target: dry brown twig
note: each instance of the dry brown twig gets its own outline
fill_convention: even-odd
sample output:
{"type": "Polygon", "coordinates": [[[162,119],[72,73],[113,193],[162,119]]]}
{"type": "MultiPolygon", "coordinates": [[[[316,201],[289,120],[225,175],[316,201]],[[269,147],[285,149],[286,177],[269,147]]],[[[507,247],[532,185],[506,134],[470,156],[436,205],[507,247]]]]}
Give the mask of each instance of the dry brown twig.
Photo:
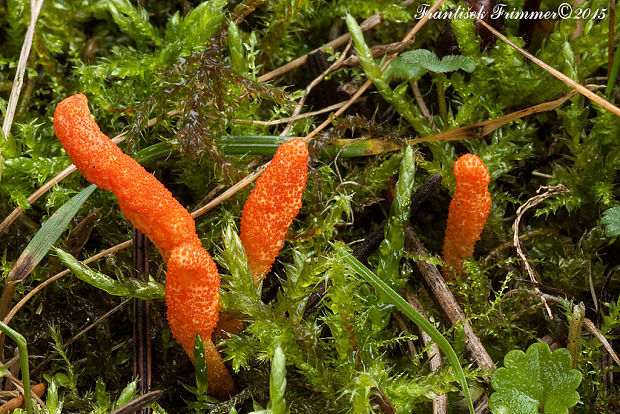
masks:
{"type": "MultiPolygon", "coordinates": [[[[31,388],[31,397],[39,404],[41,408],[45,409],[46,405],[41,399],[40,396],[45,392],[46,386],[45,382],[40,384],[38,384],[31,388]]],[[[6,411],[21,407],[24,402],[23,394],[24,392],[23,382],[9,373],[5,375],[5,376],[17,389],[21,394],[22,399],[19,399],[19,395],[13,404],[21,400],[21,403],[19,407],[12,407],[6,411]]],[[[7,404],[11,403],[10,400],[7,404]]]]}
{"type": "MultiPolygon", "coordinates": [[[[522,218],[525,212],[530,209],[541,203],[547,199],[561,193],[570,192],[564,185],[560,184],[559,185],[546,187],[542,186],[537,190],[537,195],[529,199],[522,205],[518,209],[516,213],[516,218],[512,227],[514,233],[513,242],[519,256],[522,260],[526,270],[532,282],[538,285],[538,281],[536,280],[535,273],[522,250],[519,238],[519,226],[522,218]]],[[[544,297],[537,286],[533,289],[541,299],[550,319],[553,320],[553,315],[544,297]]]]}
{"type": "Polygon", "coordinates": [[[534,63],[545,70],[589,99],[620,117],[620,108],[617,107],[610,102],[597,95],[584,86],[576,82],[566,75],[537,58],[515,44],[502,34],[492,27],[480,19],[476,19],[476,21],[483,25],[497,37],[521,53],[534,63]]]}
{"type": "MultiPolygon", "coordinates": [[[[328,125],[336,118],[340,115],[361,97],[361,96],[371,85],[373,81],[367,80],[347,102],[346,104],[311,132],[304,138],[306,142],[308,142],[328,125]]],[[[413,27],[402,40],[402,43],[413,39],[416,34],[426,23],[431,15],[442,5],[445,0],[438,0],[428,9],[426,13],[413,27]]],[[[381,69],[385,70],[391,61],[398,55],[395,53],[389,56],[382,65],[381,69]]]]}
{"type": "MultiPolygon", "coordinates": [[[[10,311],[3,320],[3,323],[8,324],[15,315],[27,302],[29,300],[48,285],[70,273],[70,270],[67,269],[51,277],[40,284],[22,298],[10,311]]],[[[86,259],[81,263],[88,264],[108,255],[123,249],[132,245],[133,240],[128,240],[103,251],[86,259]]]]}
{"type": "MultiPolygon", "coordinates": [[[[304,94],[296,107],[293,112],[292,117],[298,116],[300,113],[309,95],[312,90],[316,86],[330,73],[340,67],[350,49],[352,42],[350,38],[344,50],[340,56],[333,64],[314,79],[308,85],[305,89],[304,94]]],[[[291,129],[293,125],[294,121],[290,121],[281,133],[280,136],[287,136],[291,129]]]]}
{"type": "MultiPolygon", "coordinates": [[[[425,346],[430,348],[427,352],[427,356],[429,360],[429,366],[431,371],[436,371],[441,368],[442,360],[439,347],[425,331],[418,327],[422,341],[425,346]]],[[[448,402],[447,393],[440,393],[433,400],[433,414],[443,414],[447,413],[448,402]]],[[[413,294],[409,292],[407,295],[407,300],[412,307],[427,319],[423,306],[413,294]]]]}
{"type": "MultiPolygon", "coordinates": [[[[9,136],[22,87],[25,72],[33,40],[36,25],[44,0],[31,0],[30,3],[31,8],[30,13],[30,21],[25,36],[21,51],[16,73],[9,98],[2,127],[2,135],[4,141],[9,136]]],[[[4,158],[0,152],[0,179],[3,171],[4,158]]]]}
{"type": "MultiPolygon", "coordinates": [[[[444,313],[448,318],[452,325],[462,325],[464,334],[466,339],[465,344],[467,348],[476,364],[485,371],[489,371],[494,369],[494,363],[492,359],[473,330],[465,315],[436,266],[423,260],[416,262],[419,270],[444,313]]],[[[408,224],[405,229],[405,242],[407,249],[417,254],[429,255],[422,244],[412,226],[408,224]]]]}
{"type": "MultiPolygon", "coordinates": [[[[261,76],[256,80],[259,82],[265,82],[290,71],[307,63],[308,55],[320,51],[325,52],[327,49],[340,47],[350,41],[351,37],[349,33],[347,33],[342,35],[330,42],[296,59],[261,76]]],[[[366,31],[371,29],[379,24],[383,22],[383,12],[369,17],[360,24],[362,31],[366,31]]]]}
{"type": "Polygon", "coordinates": [[[520,118],[537,113],[549,111],[557,108],[577,93],[578,92],[572,91],[560,98],[555,100],[546,102],[513,112],[509,114],[493,119],[461,127],[456,128],[431,136],[407,140],[408,145],[412,145],[425,142],[450,141],[452,140],[471,139],[479,138],[492,132],[504,125],[520,118]]]}

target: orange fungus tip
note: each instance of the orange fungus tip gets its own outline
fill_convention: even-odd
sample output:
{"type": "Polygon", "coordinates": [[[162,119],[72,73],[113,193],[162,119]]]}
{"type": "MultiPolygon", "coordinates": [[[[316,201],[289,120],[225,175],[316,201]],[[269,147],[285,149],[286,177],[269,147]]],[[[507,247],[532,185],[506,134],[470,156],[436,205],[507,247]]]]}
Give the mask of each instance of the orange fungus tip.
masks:
{"type": "Polygon", "coordinates": [[[306,143],[301,139],[293,139],[281,145],[268,166],[258,179],[254,189],[246,201],[242,214],[241,222],[240,237],[245,249],[255,284],[259,283],[270,269],[283,245],[285,237],[289,227],[301,208],[303,192],[306,186],[307,174],[307,166],[309,155],[306,143]]]}
{"type": "Polygon", "coordinates": [[[195,337],[198,332],[204,340],[209,339],[218,319],[220,278],[215,264],[207,251],[203,249],[195,229],[195,222],[189,213],[156,178],[133,159],[125,154],[102,132],[92,119],[85,95],[77,94],[64,100],[57,105],[54,116],[54,131],[77,168],[90,182],[114,193],[125,216],[157,246],[167,263],[168,270],[166,288],[167,316],[173,336],[180,342],[191,358],[195,337]]]}
{"type": "Polygon", "coordinates": [[[479,240],[487,218],[490,211],[491,199],[488,187],[490,176],[487,168],[478,156],[471,154],[465,154],[456,161],[454,167],[454,173],[456,180],[456,191],[450,204],[443,249],[443,259],[447,268],[451,268],[458,273],[462,270],[462,263],[465,258],[472,256],[475,242],[479,240]]]}

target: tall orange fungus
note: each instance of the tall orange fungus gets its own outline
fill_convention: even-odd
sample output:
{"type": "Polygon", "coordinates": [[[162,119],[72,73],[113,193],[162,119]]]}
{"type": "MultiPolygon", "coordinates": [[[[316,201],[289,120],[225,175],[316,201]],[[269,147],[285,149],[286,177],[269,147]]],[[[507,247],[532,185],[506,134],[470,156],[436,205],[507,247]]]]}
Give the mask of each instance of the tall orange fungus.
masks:
{"type": "Polygon", "coordinates": [[[283,245],[285,237],[289,227],[301,208],[303,192],[306,186],[307,174],[307,166],[309,154],[305,142],[301,139],[294,139],[281,144],[269,165],[258,179],[254,189],[246,201],[242,214],[241,222],[240,237],[248,257],[248,261],[256,286],[269,271],[283,245]]]}
{"type": "Polygon", "coordinates": [[[209,254],[203,247],[196,233],[195,222],[189,213],[157,179],[132,158],[122,152],[100,129],[91,117],[87,99],[83,94],[77,94],[63,100],[57,105],[54,116],[54,131],[78,170],[92,183],[114,193],[125,216],[156,245],[167,264],[166,293],[167,316],[173,336],[181,344],[192,359],[195,336],[199,333],[204,340],[206,357],[212,391],[219,396],[230,395],[234,390],[234,384],[210,338],[219,316],[219,294],[220,278],[215,264],[209,254]]]}

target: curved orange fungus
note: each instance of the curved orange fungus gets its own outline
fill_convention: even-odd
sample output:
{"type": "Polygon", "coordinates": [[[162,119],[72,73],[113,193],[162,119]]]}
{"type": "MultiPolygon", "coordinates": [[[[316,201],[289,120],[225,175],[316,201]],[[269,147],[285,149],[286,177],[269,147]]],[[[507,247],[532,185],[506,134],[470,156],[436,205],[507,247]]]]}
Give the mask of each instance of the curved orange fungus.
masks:
{"type": "Polygon", "coordinates": [[[92,183],[114,193],[125,216],[156,245],[167,264],[166,299],[168,321],[173,335],[192,359],[195,337],[198,332],[204,340],[210,384],[216,394],[223,395],[231,394],[234,389],[234,384],[212,342],[208,340],[218,320],[220,278],[215,264],[208,253],[202,246],[195,229],[195,222],[189,213],[157,179],[132,158],[125,154],[102,132],[91,117],[86,98],[83,94],[76,94],[64,100],[57,105],[54,116],[54,131],[78,170],[92,183]]]}
{"type": "Polygon", "coordinates": [[[293,139],[281,145],[266,169],[258,179],[255,187],[245,203],[241,220],[240,236],[248,258],[248,262],[257,286],[270,269],[284,243],[284,239],[289,227],[301,208],[303,192],[306,186],[307,174],[307,166],[309,154],[305,142],[301,139],[293,139]]]}
{"type": "Polygon", "coordinates": [[[475,242],[479,240],[487,218],[490,211],[491,199],[488,187],[490,176],[487,168],[478,156],[471,154],[465,154],[456,161],[454,167],[454,173],[456,180],[456,190],[450,205],[442,255],[445,263],[444,276],[447,272],[447,268],[451,268],[457,273],[461,272],[463,260],[473,254],[475,242]]]}

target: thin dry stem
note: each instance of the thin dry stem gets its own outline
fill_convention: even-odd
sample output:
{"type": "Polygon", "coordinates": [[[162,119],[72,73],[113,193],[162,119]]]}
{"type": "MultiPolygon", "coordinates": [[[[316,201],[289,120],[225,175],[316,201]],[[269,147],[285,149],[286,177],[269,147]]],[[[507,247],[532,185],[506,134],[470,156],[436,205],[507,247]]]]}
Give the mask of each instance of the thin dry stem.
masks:
{"type": "Polygon", "coordinates": [[[608,101],[592,92],[587,88],[571,79],[571,78],[532,55],[512,42],[506,37],[485,22],[479,19],[475,20],[484,26],[496,36],[503,41],[518,51],[529,59],[534,63],[542,68],[592,101],[602,106],[618,116],[620,116],[620,109],[608,101]]]}
{"type": "MultiPolygon", "coordinates": [[[[347,103],[331,116],[306,136],[304,139],[307,143],[328,125],[336,118],[343,113],[371,86],[372,82],[368,79],[347,102],[347,103]]],[[[428,20],[430,15],[433,13],[443,4],[444,0],[438,0],[416,24],[402,40],[404,42],[411,40],[415,35],[424,25],[428,20]]],[[[389,64],[397,55],[396,53],[390,55],[382,65],[382,70],[385,70],[389,64]]]]}
{"type": "Polygon", "coordinates": [[[616,364],[616,365],[620,366],[620,359],[616,353],[613,349],[611,345],[602,333],[596,327],[592,321],[588,318],[584,318],[583,322],[586,327],[601,343],[616,364]]]}
{"type": "MultiPolygon", "coordinates": [[[[350,34],[347,33],[342,35],[330,42],[278,68],[259,77],[257,82],[265,82],[290,71],[307,63],[308,55],[319,51],[324,51],[329,48],[337,48],[347,43],[351,38],[350,34]]],[[[383,12],[369,17],[360,24],[362,31],[366,31],[371,29],[379,24],[383,22],[383,12]]]]}
{"type": "MultiPolygon", "coordinates": [[[[36,23],[43,4],[44,0],[31,0],[30,20],[22,47],[15,77],[13,83],[10,96],[8,102],[2,127],[2,139],[6,140],[9,136],[23,83],[24,76],[33,40],[36,23]]],[[[0,178],[1,178],[4,160],[4,158],[0,153],[0,178]]]]}
{"type": "MultiPolygon", "coordinates": [[[[311,82],[306,88],[303,95],[298,104],[294,110],[292,115],[293,117],[299,115],[311,91],[315,87],[330,73],[341,65],[350,49],[352,43],[352,39],[349,39],[347,45],[342,53],[338,59],[328,68],[318,76],[314,79],[311,82]]],[[[294,121],[289,122],[280,135],[281,136],[287,136],[291,129],[294,121]]]]}
{"type": "MultiPolygon", "coordinates": [[[[119,304],[93,322],[85,328],[83,329],[63,344],[63,350],[66,350],[73,343],[92,329],[97,325],[106,319],[114,313],[122,308],[128,303],[133,300],[133,298],[129,298],[119,304]]],[[[53,359],[57,354],[57,352],[51,352],[43,361],[39,363],[39,367],[43,366],[53,359]]]]}
{"type": "MultiPolygon", "coordinates": [[[[67,269],[51,277],[40,284],[27,294],[12,308],[3,321],[7,325],[18,311],[34,296],[47,286],[52,283],[70,273],[70,270],[67,269]]],[[[81,263],[88,264],[101,258],[121,250],[132,245],[133,240],[128,240],[119,244],[118,244],[95,255],[88,258],[81,263]]]]}
{"type": "MultiPolygon", "coordinates": [[[[564,185],[560,184],[559,185],[546,187],[542,186],[537,190],[538,195],[535,196],[526,201],[523,205],[520,206],[516,213],[516,218],[512,227],[514,233],[513,242],[518,254],[522,260],[529,276],[532,282],[538,285],[538,281],[536,280],[535,273],[522,250],[519,237],[519,226],[522,218],[525,212],[530,209],[541,203],[547,199],[561,193],[570,192],[564,185]]],[[[550,319],[553,320],[553,315],[544,297],[536,285],[534,289],[537,296],[539,296],[547,312],[550,319]]]]}
{"type": "Polygon", "coordinates": [[[343,101],[318,110],[297,115],[270,121],[250,120],[233,120],[233,122],[244,123],[265,126],[271,126],[278,125],[283,123],[287,123],[301,119],[317,115],[335,110],[347,104],[347,101],[343,101]]]}

